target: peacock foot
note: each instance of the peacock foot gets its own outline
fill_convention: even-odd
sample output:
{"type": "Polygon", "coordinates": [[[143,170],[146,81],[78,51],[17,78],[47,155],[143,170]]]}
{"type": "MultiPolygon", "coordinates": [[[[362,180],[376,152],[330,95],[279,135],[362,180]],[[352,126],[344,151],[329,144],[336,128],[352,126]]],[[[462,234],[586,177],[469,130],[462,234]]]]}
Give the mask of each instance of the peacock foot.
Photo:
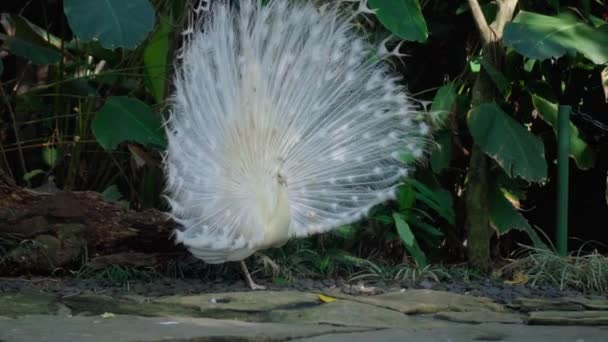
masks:
{"type": "Polygon", "coordinates": [[[261,285],[256,284],[253,280],[244,261],[240,261],[242,270],[244,274],[249,287],[253,290],[266,290],[266,287],[261,285]]]}

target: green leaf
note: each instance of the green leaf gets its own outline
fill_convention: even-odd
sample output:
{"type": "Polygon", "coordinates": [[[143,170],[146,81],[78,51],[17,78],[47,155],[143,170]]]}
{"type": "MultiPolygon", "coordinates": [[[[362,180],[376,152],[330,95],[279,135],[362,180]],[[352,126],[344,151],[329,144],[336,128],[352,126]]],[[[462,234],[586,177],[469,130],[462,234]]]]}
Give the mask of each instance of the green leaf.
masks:
{"type": "Polygon", "coordinates": [[[155,19],[155,13],[154,9],[148,0],[64,0],[64,11],[69,24],[76,36],[85,41],[98,40],[103,47],[110,49],[121,47],[132,49],[142,42],[153,28],[155,19]]]}
{"type": "Polygon", "coordinates": [[[472,73],[479,73],[479,72],[481,69],[480,58],[475,58],[477,57],[470,59],[469,66],[470,68],[472,73]]]}
{"type": "MultiPolygon", "coordinates": [[[[595,155],[589,146],[580,136],[578,128],[570,121],[569,128],[569,134],[570,156],[573,158],[579,169],[590,169],[595,164],[595,155]]],[[[557,134],[558,104],[552,102],[536,94],[531,94],[533,105],[544,121],[551,125],[555,134],[557,134]]]]}
{"type": "Polygon", "coordinates": [[[121,143],[127,141],[134,141],[150,147],[161,148],[165,148],[167,143],[166,139],[160,118],[152,112],[149,106],[138,100],[125,97],[110,97],[96,115],[92,124],[92,131],[98,142],[105,150],[114,150],[121,143]]]}
{"type": "Polygon", "coordinates": [[[556,16],[548,16],[524,11],[520,11],[513,21],[506,26],[503,37],[505,45],[513,48],[521,54],[527,57],[542,60],[554,57],[560,57],[569,52],[577,51],[598,65],[608,62],[608,25],[597,27],[590,26],[569,12],[563,12],[556,16]]]}
{"type": "Polygon", "coordinates": [[[502,72],[498,70],[490,63],[482,58],[479,60],[481,65],[490,77],[498,89],[506,100],[510,96],[511,92],[511,85],[505,77],[502,72]]]}
{"type": "Polygon", "coordinates": [[[439,238],[444,237],[444,234],[440,229],[425,222],[420,218],[416,217],[418,216],[413,216],[411,221],[413,226],[419,229],[421,233],[423,233],[431,237],[435,238],[439,238]]]}
{"type": "Polygon", "coordinates": [[[281,277],[273,277],[272,280],[273,284],[279,286],[285,286],[289,285],[289,281],[285,278],[281,277]]]}
{"type": "Polygon", "coordinates": [[[376,14],[379,20],[390,32],[403,39],[413,41],[424,42],[428,37],[428,29],[419,4],[417,0],[370,0],[369,4],[372,9],[377,9],[376,14]]]}
{"type": "Polygon", "coordinates": [[[532,72],[535,65],[537,61],[538,60],[532,59],[527,59],[525,63],[524,64],[524,70],[529,73],[532,72]]]}
{"type": "Polygon", "coordinates": [[[390,215],[383,214],[373,215],[373,219],[383,224],[390,224],[392,221],[390,215]]]}
{"type": "Polygon", "coordinates": [[[444,236],[443,232],[439,229],[426,222],[425,222],[424,218],[418,215],[412,215],[407,221],[412,229],[415,233],[416,238],[420,246],[426,246],[430,249],[435,250],[440,246],[444,236]]]}
{"type": "Polygon", "coordinates": [[[434,173],[438,174],[448,167],[450,163],[452,155],[452,141],[451,132],[447,130],[443,130],[436,136],[435,141],[436,144],[431,153],[430,160],[431,167],[434,173]]]}
{"type": "Polygon", "coordinates": [[[15,35],[11,37],[0,33],[0,39],[3,40],[12,54],[28,59],[34,64],[40,65],[55,64],[61,60],[62,56],[61,52],[39,35],[38,32],[41,30],[21,16],[9,16],[8,19],[15,30],[15,35]]]}
{"type": "Polygon", "coordinates": [[[541,239],[533,228],[525,218],[513,205],[505,196],[500,189],[493,189],[492,194],[490,208],[490,219],[492,224],[501,236],[502,235],[513,229],[525,232],[530,238],[534,246],[538,248],[547,248],[546,244],[541,239]]]}
{"type": "Polygon", "coordinates": [[[518,176],[529,181],[541,182],[547,178],[547,166],[544,154],[544,147],[541,140],[526,129],[523,125],[512,118],[494,103],[485,103],[471,110],[467,119],[469,130],[475,142],[484,152],[497,161],[509,176],[518,176]]]}
{"type": "Polygon", "coordinates": [[[121,207],[128,209],[130,207],[130,203],[128,201],[124,200],[123,201],[123,196],[120,191],[116,185],[111,185],[102,192],[102,196],[106,201],[114,203],[121,207]]]}
{"type": "Polygon", "coordinates": [[[345,225],[331,231],[333,236],[334,235],[345,240],[349,240],[355,237],[357,233],[357,229],[354,226],[350,225],[345,225]]]}
{"type": "Polygon", "coordinates": [[[41,174],[44,174],[44,171],[40,169],[35,169],[24,174],[23,177],[23,181],[24,179],[27,183],[35,177],[41,174]]]}
{"type": "Polygon", "coordinates": [[[122,199],[124,197],[123,196],[120,191],[116,185],[111,185],[105,189],[102,193],[103,198],[107,201],[112,202],[116,202],[122,199]]]}
{"type": "Polygon", "coordinates": [[[592,25],[597,28],[598,27],[602,27],[600,26],[606,25],[607,21],[603,19],[592,14],[591,13],[588,17],[589,20],[592,25]]]}
{"type": "Polygon", "coordinates": [[[147,84],[150,91],[153,95],[157,103],[162,103],[164,99],[167,80],[167,66],[169,46],[170,36],[172,32],[172,22],[167,18],[161,18],[158,28],[151,37],[144,51],[144,60],[147,84]]]}
{"type": "MultiPolygon", "coordinates": [[[[76,55],[81,57],[86,58],[86,56],[92,56],[98,59],[102,59],[107,61],[110,63],[114,63],[118,64],[122,62],[124,57],[123,51],[117,49],[113,50],[102,47],[99,41],[83,41],[77,38],[73,38],[73,39],[65,43],[65,48],[69,50],[76,55]]],[[[113,71],[111,69],[106,71],[107,72],[113,71]]]]}
{"type": "Polygon", "coordinates": [[[453,82],[449,82],[438,89],[431,106],[431,113],[438,116],[439,120],[443,123],[445,121],[452,110],[457,98],[456,86],[453,82]]]}
{"type": "Polygon", "coordinates": [[[453,201],[450,192],[444,189],[432,189],[417,180],[411,179],[407,181],[413,186],[416,191],[416,199],[427,205],[453,226],[455,223],[455,214],[452,207],[453,201]]]}
{"type": "Polygon", "coordinates": [[[56,165],[58,158],[58,150],[55,148],[44,148],[42,152],[44,161],[48,166],[53,167],[56,165]]]}
{"type": "Polygon", "coordinates": [[[319,270],[323,273],[327,270],[331,263],[331,257],[328,255],[326,255],[322,257],[318,265],[319,270]]]}
{"type": "Polygon", "coordinates": [[[402,184],[398,189],[397,200],[400,212],[403,213],[409,211],[413,206],[415,202],[415,192],[410,184],[402,184]]]}
{"type": "Polygon", "coordinates": [[[426,257],[424,253],[420,248],[408,224],[399,213],[393,213],[393,218],[399,235],[404,243],[407,250],[417,263],[418,266],[422,268],[428,265],[426,257]]]}

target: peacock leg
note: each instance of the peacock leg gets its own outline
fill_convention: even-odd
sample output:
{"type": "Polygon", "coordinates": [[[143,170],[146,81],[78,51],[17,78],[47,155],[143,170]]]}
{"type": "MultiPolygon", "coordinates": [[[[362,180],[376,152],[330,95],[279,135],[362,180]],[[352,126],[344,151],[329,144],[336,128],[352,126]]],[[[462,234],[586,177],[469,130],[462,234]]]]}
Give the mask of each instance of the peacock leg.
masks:
{"type": "Polygon", "coordinates": [[[257,262],[261,261],[266,271],[269,267],[271,269],[274,276],[278,276],[279,275],[281,271],[281,267],[269,257],[263,253],[257,252],[253,255],[261,259],[257,262]]]}
{"type": "Polygon", "coordinates": [[[239,263],[241,263],[241,267],[244,274],[247,282],[249,286],[252,290],[265,290],[266,288],[265,286],[259,285],[254,282],[252,278],[244,261],[243,260],[239,263]]]}

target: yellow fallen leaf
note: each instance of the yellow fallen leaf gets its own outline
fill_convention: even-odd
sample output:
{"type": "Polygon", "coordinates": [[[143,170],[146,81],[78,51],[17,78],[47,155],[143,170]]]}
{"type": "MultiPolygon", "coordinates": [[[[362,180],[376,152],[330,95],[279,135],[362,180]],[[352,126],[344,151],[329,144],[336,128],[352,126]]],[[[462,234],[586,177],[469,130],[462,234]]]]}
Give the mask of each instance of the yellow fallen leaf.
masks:
{"type": "Polygon", "coordinates": [[[504,281],[505,284],[512,285],[517,285],[526,284],[528,281],[529,280],[527,276],[521,272],[517,272],[513,277],[513,279],[504,281]]]}
{"type": "Polygon", "coordinates": [[[103,312],[105,313],[101,314],[101,317],[104,318],[111,318],[115,317],[115,314],[107,312],[103,312]]]}
{"type": "Polygon", "coordinates": [[[327,296],[320,294],[319,297],[320,300],[325,303],[330,303],[335,301],[338,299],[328,296],[327,296]]]}

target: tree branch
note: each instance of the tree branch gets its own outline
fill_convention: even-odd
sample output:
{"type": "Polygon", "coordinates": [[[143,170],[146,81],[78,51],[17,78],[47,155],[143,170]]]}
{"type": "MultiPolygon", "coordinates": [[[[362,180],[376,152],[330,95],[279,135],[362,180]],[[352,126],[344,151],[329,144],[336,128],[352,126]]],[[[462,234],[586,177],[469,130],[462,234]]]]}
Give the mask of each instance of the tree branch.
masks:
{"type": "Polygon", "coordinates": [[[477,0],[468,0],[469,6],[471,10],[472,15],[476,25],[480,33],[481,39],[484,45],[490,42],[491,36],[491,31],[479,4],[477,0]]]}
{"type": "Polygon", "coordinates": [[[508,22],[510,22],[513,16],[518,0],[496,0],[497,5],[498,7],[495,19],[489,26],[479,4],[478,0],[468,0],[469,5],[473,18],[480,33],[480,36],[483,44],[486,45],[492,42],[502,39],[504,28],[508,22]]]}
{"type": "Polygon", "coordinates": [[[490,26],[490,27],[494,34],[497,39],[502,39],[504,29],[507,23],[511,21],[517,5],[518,0],[497,0],[498,8],[495,20],[490,26]]]}

